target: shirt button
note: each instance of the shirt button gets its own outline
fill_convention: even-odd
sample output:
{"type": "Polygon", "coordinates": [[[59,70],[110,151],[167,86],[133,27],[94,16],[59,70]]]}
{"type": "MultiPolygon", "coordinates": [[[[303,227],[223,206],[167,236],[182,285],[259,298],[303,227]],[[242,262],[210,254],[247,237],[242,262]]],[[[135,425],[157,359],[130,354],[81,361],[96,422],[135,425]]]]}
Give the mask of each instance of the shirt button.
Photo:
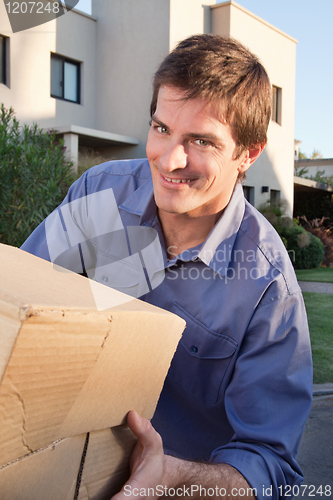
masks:
{"type": "Polygon", "coordinates": [[[191,347],[191,351],[194,353],[197,353],[198,351],[198,347],[196,345],[192,345],[191,347]]]}
{"type": "Polygon", "coordinates": [[[103,280],[104,283],[107,283],[108,281],[108,277],[107,276],[103,276],[102,280],[103,280]]]}

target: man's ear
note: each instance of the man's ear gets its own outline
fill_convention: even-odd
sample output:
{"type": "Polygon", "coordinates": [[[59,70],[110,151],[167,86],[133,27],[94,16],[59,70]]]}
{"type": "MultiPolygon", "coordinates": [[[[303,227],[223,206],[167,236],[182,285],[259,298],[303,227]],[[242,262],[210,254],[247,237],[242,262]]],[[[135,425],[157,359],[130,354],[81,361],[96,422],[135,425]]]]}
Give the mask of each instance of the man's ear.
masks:
{"type": "Polygon", "coordinates": [[[243,156],[243,160],[240,164],[238,168],[239,173],[243,173],[255,162],[262,152],[265,146],[265,144],[257,144],[244,151],[242,155],[243,156]]]}

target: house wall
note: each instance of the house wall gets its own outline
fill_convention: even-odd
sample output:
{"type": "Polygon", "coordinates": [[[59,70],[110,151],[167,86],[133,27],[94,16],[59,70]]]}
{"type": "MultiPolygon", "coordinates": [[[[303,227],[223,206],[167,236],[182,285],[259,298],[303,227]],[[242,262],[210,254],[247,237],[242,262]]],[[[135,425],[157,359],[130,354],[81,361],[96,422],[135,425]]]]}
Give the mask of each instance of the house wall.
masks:
{"type": "MultiPolygon", "coordinates": [[[[169,52],[169,0],[140,0],[140,2],[124,0],[99,0],[92,3],[92,15],[97,18],[98,27],[97,36],[97,44],[98,48],[96,56],[97,65],[96,110],[96,129],[112,131],[129,136],[137,137],[140,141],[139,147],[118,147],[116,153],[118,158],[144,157],[150,117],[149,112],[151,93],[152,76],[163,57],[169,52]]],[[[112,157],[113,149],[105,149],[103,155],[112,157]]]]}
{"type": "Polygon", "coordinates": [[[295,161],[295,167],[302,168],[306,168],[308,171],[307,177],[311,176],[315,176],[319,171],[324,173],[321,175],[328,177],[333,176],[333,158],[325,159],[317,159],[302,159],[295,161]]]}
{"type": "Polygon", "coordinates": [[[286,201],[288,214],[292,215],[293,199],[294,131],[295,83],[296,51],[296,40],[283,33],[234,2],[226,2],[212,7],[212,32],[221,35],[229,35],[237,39],[250,49],[260,59],[267,71],[272,84],[282,89],[281,124],[271,121],[268,132],[268,142],[263,154],[251,167],[247,174],[247,179],[245,185],[255,187],[254,203],[256,207],[270,200],[270,190],[266,193],[261,192],[261,186],[267,186],[271,189],[281,191],[281,199],[286,201]]]}
{"type": "Polygon", "coordinates": [[[333,163],[332,165],[314,166],[308,166],[309,175],[313,175],[314,176],[319,172],[323,172],[323,176],[328,177],[333,176],[333,163]]]}
{"type": "Polygon", "coordinates": [[[72,103],[58,99],[50,98],[56,101],[55,127],[68,124],[79,125],[91,128],[96,128],[96,53],[97,49],[96,45],[97,23],[92,17],[83,15],[76,11],[71,11],[56,20],[56,53],[81,62],[81,100],[80,104],[72,103]]]}
{"type": "Polygon", "coordinates": [[[209,33],[211,30],[211,18],[210,5],[214,5],[217,1],[213,0],[205,0],[205,3],[201,0],[170,0],[170,18],[169,41],[169,49],[170,51],[175,47],[177,43],[189,36],[196,34],[209,33]]]}
{"type": "Polygon", "coordinates": [[[55,100],[50,98],[50,77],[49,72],[40,70],[50,61],[50,51],[55,51],[55,21],[43,25],[13,34],[10,25],[3,1],[0,6],[0,33],[8,37],[9,45],[9,80],[8,85],[0,84],[0,102],[4,103],[6,108],[13,107],[18,119],[28,123],[35,121],[41,122],[54,117],[55,113],[55,100]]]}
{"type": "Polygon", "coordinates": [[[10,26],[4,3],[0,1],[0,33],[9,37],[10,69],[9,73],[10,77],[8,85],[0,84],[0,101],[8,108],[13,107],[19,120],[28,124],[35,122],[42,127],[55,127],[66,124],[73,124],[94,127],[95,121],[95,88],[96,60],[95,56],[96,48],[96,22],[89,16],[80,14],[76,11],[72,11],[50,22],[17,33],[13,33],[10,26]],[[81,104],[72,103],[50,97],[50,56],[52,52],[80,61],[84,61],[81,68],[82,72],[81,104]]]}

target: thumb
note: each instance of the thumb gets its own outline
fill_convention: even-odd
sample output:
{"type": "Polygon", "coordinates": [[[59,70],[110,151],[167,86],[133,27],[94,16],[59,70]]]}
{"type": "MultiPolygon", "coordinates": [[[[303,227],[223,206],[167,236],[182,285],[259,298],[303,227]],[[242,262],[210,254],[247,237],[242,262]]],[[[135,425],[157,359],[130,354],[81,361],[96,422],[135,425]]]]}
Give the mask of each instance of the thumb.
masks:
{"type": "Polygon", "coordinates": [[[130,429],[138,439],[142,446],[146,448],[153,448],[162,446],[162,440],[160,436],[153,427],[149,420],[142,417],[135,411],[131,410],[127,416],[127,423],[130,429]]]}

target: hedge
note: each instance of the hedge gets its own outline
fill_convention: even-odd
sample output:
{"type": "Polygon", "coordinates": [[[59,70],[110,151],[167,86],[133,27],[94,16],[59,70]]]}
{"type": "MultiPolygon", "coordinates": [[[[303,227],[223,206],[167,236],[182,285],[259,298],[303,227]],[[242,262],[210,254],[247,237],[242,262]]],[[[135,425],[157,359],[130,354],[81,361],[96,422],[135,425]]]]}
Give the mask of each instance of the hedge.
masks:
{"type": "Polygon", "coordinates": [[[71,164],[65,161],[63,142],[57,139],[55,131],[46,132],[38,128],[36,124],[32,126],[23,125],[21,128],[12,108],[7,110],[2,103],[0,110],[0,242],[15,246],[20,246],[35,228],[62,200],[72,182],[71,171],[71,164]]]}

